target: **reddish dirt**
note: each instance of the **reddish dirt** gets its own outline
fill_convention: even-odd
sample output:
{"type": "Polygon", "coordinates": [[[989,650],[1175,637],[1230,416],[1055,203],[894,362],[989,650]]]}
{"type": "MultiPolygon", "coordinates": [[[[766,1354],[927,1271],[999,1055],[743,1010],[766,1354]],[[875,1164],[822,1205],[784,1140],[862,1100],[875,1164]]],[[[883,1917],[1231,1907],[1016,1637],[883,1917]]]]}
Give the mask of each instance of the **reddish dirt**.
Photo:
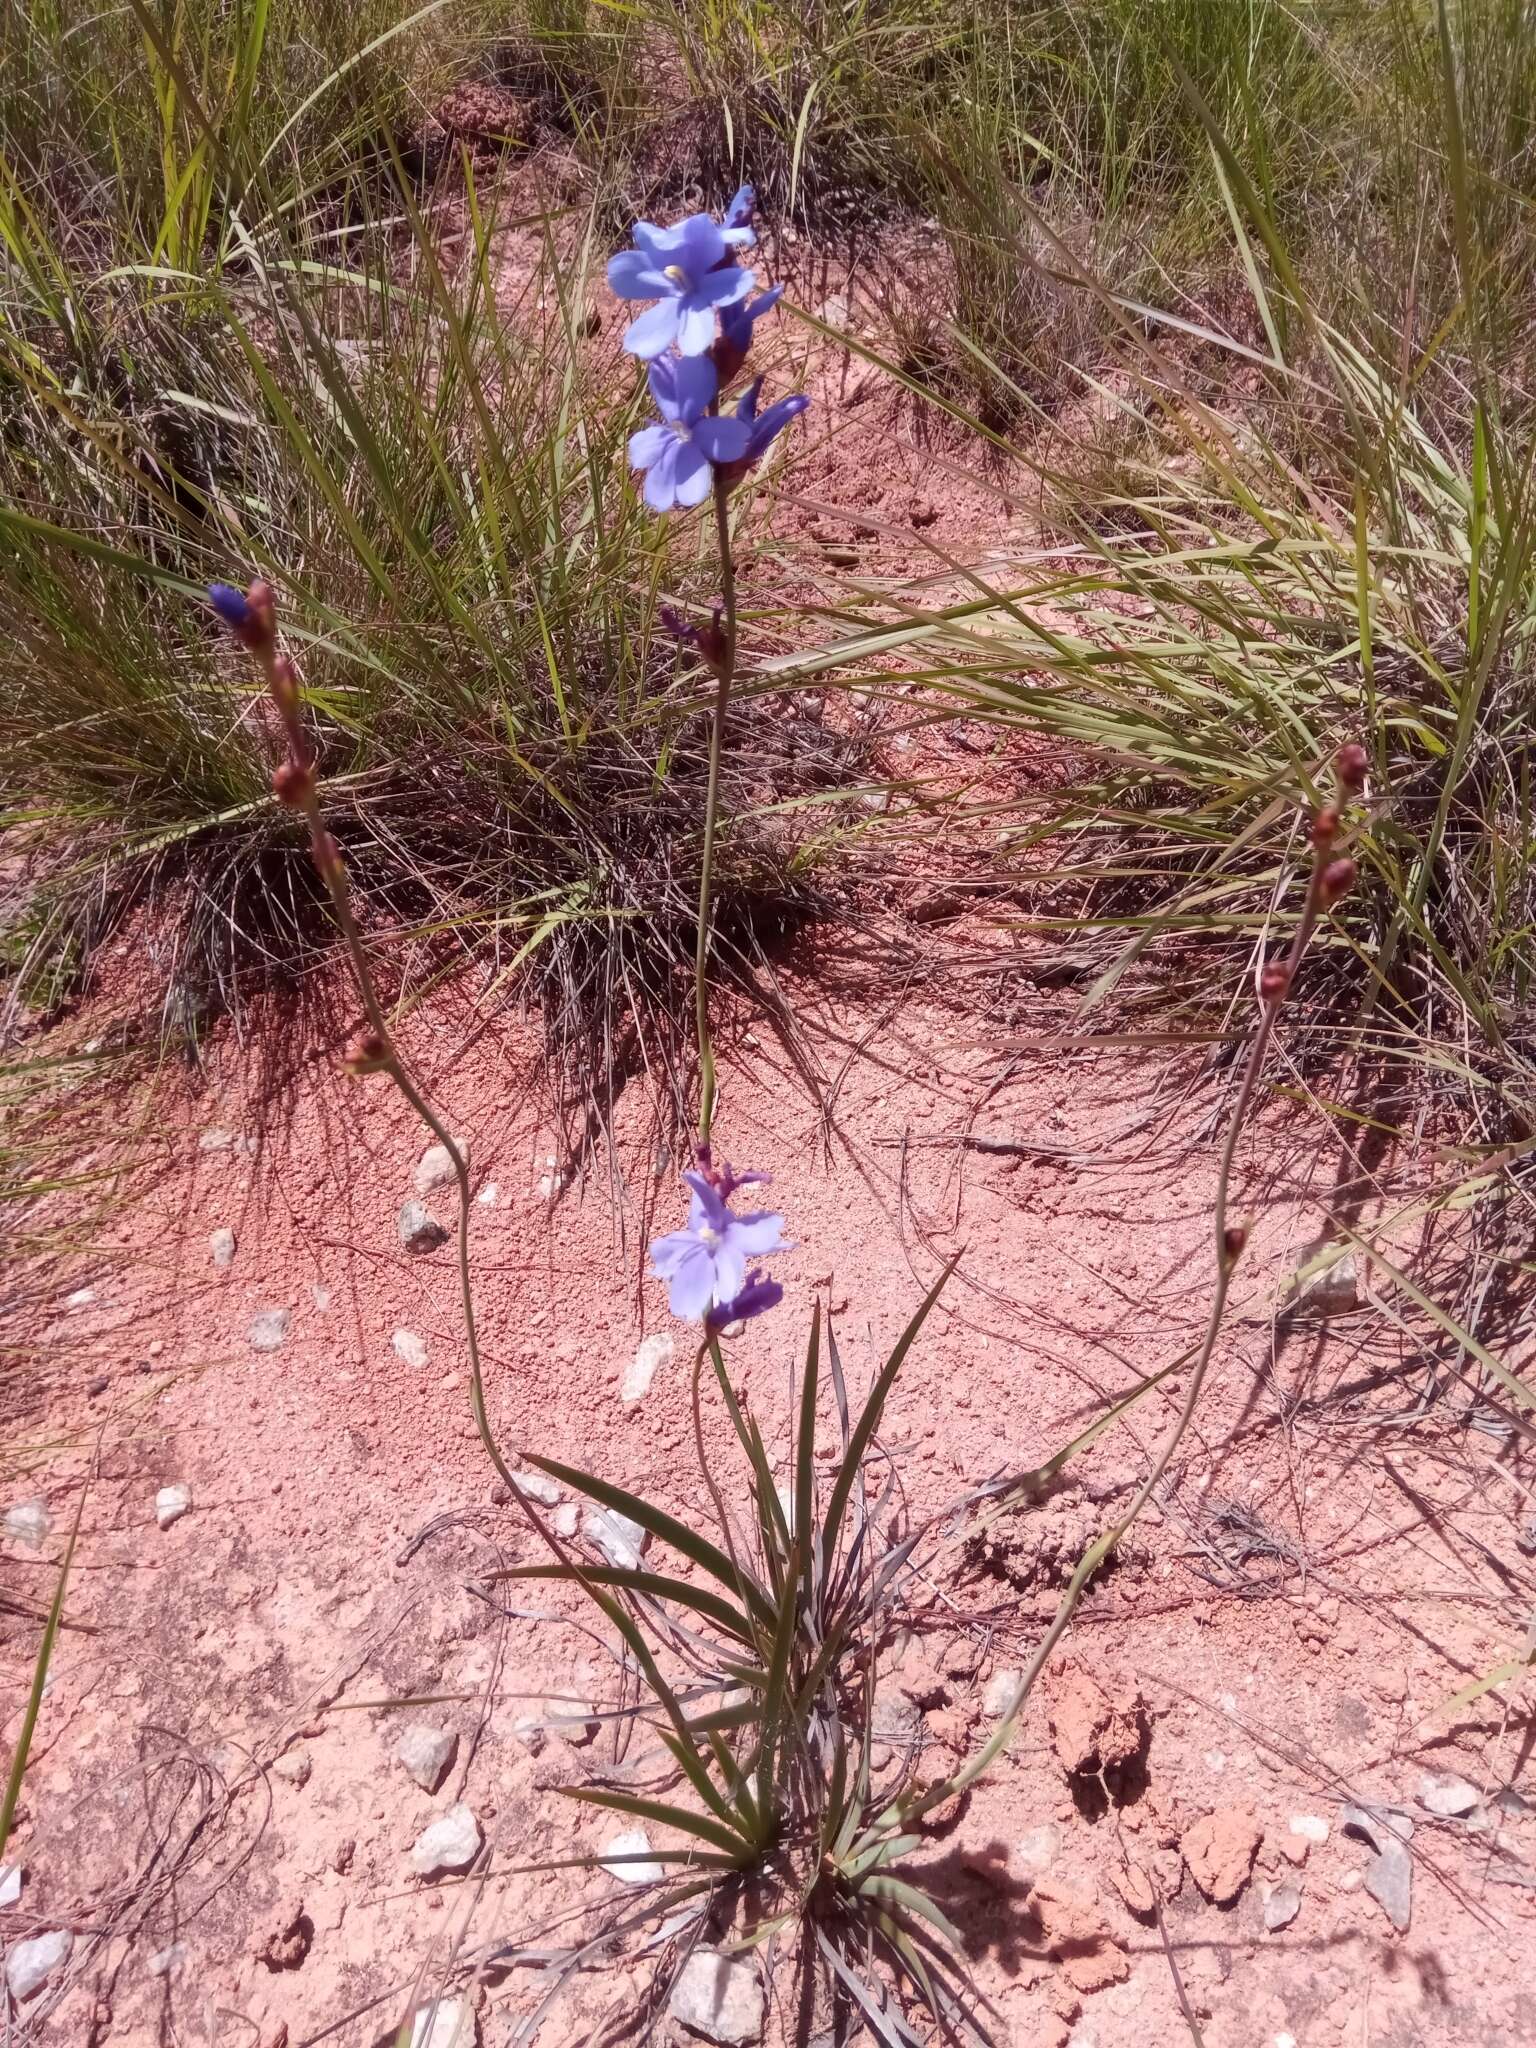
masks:
{"type": "MultiPolygon", "coordinates": [[[[532,1542],[493,1484],[471,1421],[450,1251],[405,1257],[394,1226],[424,1139],[383,1082],[343,1083],[323,1062],[260,1108],[225,1048],[203,1094],[160,1095],[160,1167],[114,1228],[131,1255],[52,1328],[66,1372],[16,1495],[47,1499],[58,1545],[85,1487],[80,1551],[15,1852],[27,1881],[6,1936],[67,1924],[78,1938],[62,1996],[23,2008],[22,2039],[107,2041],[372,2042],[462,1957],[566,1940],[615,1880],[548,1868],[617,1831],[557,1793],[613,1757],[613,1732],[531,1753],[516,1725],[558,1694],[612,1708],[618,1681],[602,1635],[573,1628],[559,1600],[513,1598],[551,1620],[504,1619],[477,1587],[532,1542]],[[407,1851],[426,1820],[462,1797],[493,1849],[483,1883],[415,1878],[407,1851]],[[435,1796],[419,1791],[392,1757],[402,1719],[383,1702],[428,1697],[412,1715],[455,1728],[459,1755],[435,1796]],[[250,1348],[251,1316],[273,1306],[292,1313],[280,1351],[250,1348]],[[161,1532],[153,1497],[170,1481],[191,1486],[192,1512],[161,1532]],[[428,1364],[412,1369],[390,1347],[399,1325],[425,1338],[428,1364]],[[231,1271],[214,1273],[207,1240],[222,1225],[239,1240],[231,1271]],[[199,1148],[207,1130],[260,1134],[259,1150],[199,1148]],[[302,1785],[273,1768],[298,1748],[312,1765],[302,1785]],[[162,1976],[148,1965],[179,1941],[185,1957],[162,1976]]],[[[1297,1113],[1275,1111],[1251,1136],[1240,1171],[1263,1211],[1211,1389],[1165,1501],[1086,1603],[1064,1666],[991,1774],[910,1862],[960,1927],[1002,2040],[1165,2046],[1189,2038],[1169,1960],[1212,2048],[1281,2040],[1388,2042],[1526,2041],[1534,1822],[1489,1808],[1481,1829],[1415,1806],[1423,1769],[1532,1791],[1521,1724],[1497,1695],[1454,1714],[1442,1702],[1512,1649],[1513,1516],[1507,1500],[1437,1414],[1382,1446],[1366,1425],[1403,1404],[1392,1388],[1342,1399],[1339,1387],[1398,1354],[1388,1326],[1365,1314],[1322,1337],[1276,1322],[1275,1292],[1315,1227],[1332,1166],[1297,1113]],[[1349,1799],[1415,1811],[1413,1923],[1396,1934],[1360,1882],[1371,1852],[1338,1824],[1349,1799]],[[1302,1894],[1295,1919],[1267,1934],[1265,1898],[1283,1880],[1302,1894]],[[1060,1731],[1069,1712],[1100,1729],[1101,1775],[1087,1733],[1064,1768],[1060,1731]],[[1329,1823],[1321,1845],[1292,1833],[1295,1814],[1329,1823]]],[[[1131,1055],[1034,1055],[988,1102],[979,1127],[1053,1149],[1032,1157],[971,1154],[934,1141],[959,1130],[1008,1059],[978,982],[838,1001],[826,958],[786,962],[785,987],[836,1098],[825,1120],[763,1018],[736,1020],[719,1126],[732,1157],[770,1169],[799,1248],[780,1262],[787,1302],[730,1346],[732,1370],[777,1457],[788,1447],[791,1366],[816,1292],[833,1305],[850,1382],[863,1385],[951,1249],[963,1260],[897,1387],[884,1434],[914,1520],[992,1475],[1035,1467],[1085,1423],[1100,1400],[1185,1348],[1206,1312],[1211,1149],[1194,1134],[1203,1096],[1155,1139],[1119,1137],[1146,1094],[1131,1055]]],[[[615,1139],[552,1204],[538,1189],[555,1154],[536,1046],[516,1027],[478,1036],[449,1002],[413,1022],[410,1048],[498,1199],[473,1210],[491,1416],[505,1444],[588,1465],[687,1514],[709,1511],[692,1455],[685,1338],[631,1407],[618,1390],[641,1335],[672,1327],[640,1248],[679,1208],[640,1087],[620,1098],[615,1139]]],[[[1080,1549],[1136,1478],[1172,1410],[1159,1394],[1092,1450],[1063,1487],[931,1556],[915,1589],[928,1772],[945,1769],[985,1726],[988,1681],[1026,1658],[1080,1549]]],[[[583,1976],[539,2039],[578,2042],[641,1981],[634,1960],[583,1976]]],[[[499,2044],[542,1993],[535,1968],[473,1971],[482,2041],[499,2044]]],[[[20,1699],[36,1629],[11,1623],[9,1696],[20,1699]]],[[[34,1599],[50,1575],[12,1544],[7,1581],[34,1599]]],[[[735,1471],[711,1413],[711,1468],[735,1471]]]]}

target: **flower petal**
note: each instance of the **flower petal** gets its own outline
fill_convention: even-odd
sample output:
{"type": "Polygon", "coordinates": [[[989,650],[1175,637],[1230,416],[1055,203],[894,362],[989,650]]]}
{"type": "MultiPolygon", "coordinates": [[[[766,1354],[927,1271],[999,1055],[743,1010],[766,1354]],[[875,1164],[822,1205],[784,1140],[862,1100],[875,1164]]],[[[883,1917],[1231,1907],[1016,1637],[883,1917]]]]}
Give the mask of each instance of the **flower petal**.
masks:
{"type": "Polygon", "coordinates": [[[673,246],[681,268],[686,270],[691,280],[698,280],[714,269],[726,255],[727,245],[721,227],[707,214],[694,214],[678,224],[673,232],[676,238],[673,246]]]}
{"type": "Polygon", "coordinates": [[[740,1293],[746,1282],[747,1262],[746,1255],[729,1231],[712,1251],[714,1274],[713,1300],[717,1303],[725,1301],[740,1293]]]}
{"type": "Polygon", "coordinates": [[[677,381],[678,363],[676,358],[668,354],[664,354],[649,363],[648,380],[652,395],[664,420],[677,423],[681,418],[677,381]]]}
{"type": "Polygon", "coordinates": [[[708,458],[695,441],[689,441],[678,445],[678,453],[674,466],[676,503],[681,506],[692,507],[700,504],[711,488],[712,472],[708,458]]]}
{"type": "Polygon", "coordinates": [[[712,1183],[701,1174],[686,1169],[681,1175],[684,1184],[691,1190],[692,1200],[689,1228],[697,1230],[700,1220],[722,1234],[734,1219],[726,1203],[712,1183]]]}
{"type": "Polygon", "coordinates": [[[775,438],[790,422],[808,409],[811,400],[804,394],[796,394],[777,401],[756,419],[750,431],[749,460],[756,461],[764,454],[775,438]]]}
{"type": "Polygon", "coordinates": [[[670,429],[660,422],[653,422],[631,434],[628,444],[628,456],[631,467],[645,470],[660,459],[666,448],[675,438],[670,429]]]}
{"type": "Polygon", "coordinates": [[[731,306],[745,298],[755,286],[756,276],[751,270],[738,267],[712,271],[694,285],[687,295],[693,302],[703,301],[714,307],[731,306]]]}
{"type": "Polygon", "coordinates": [[[688,445],[670,436],[670,444],[646,471],[642,495],[646,506],[658,513],[670,512],[677,501],[677,480],[678,458],[688,445]]]}
{"type": "Polygon", "coordinates": [[[787,1249],[782,1235],[784,1219],[782,1214],[775,1212],[755,1212],[734,1219],[729,1232],[730,1240],[749,1258],[761,1257],[777,1250],[787,1249]]]}
{"type": "Polygon", "coordinates": [[[723,463],[738,460],[745,454],[752,439],[753,430],[746,421],[733,415],[719,416],[710,415],[698,420],[692,430],[693,441],[712,462],[723,463]]]}
{"type": "Polygon", "coordinates": [[[642,221],[635,224],[632,231],[632,237],[637,249],[660,258],[660,268],[669,260],[679,244],[679,233],[677,228],[661,228],[653,223],[642,221]]]}
{"type": "Polygon", "coordinates": [[[673,385],[678,418],[690,427],[714,400],[718,389],[718,374],[712,361],[702,355],[685,355],[673,365],[673,385]]]}
{"type": "Polygon", "coordinates": [[[653,261],[649,254],[639,250],[626,250],[616,255],[610,260],[607,271],[607,281],[610,289],[619,297],[631,300],[652,300],[674,295],[678,288],[653,261]]]}
{"type": "Polygon", "coordinates": [[[649,1249],[653,1272],[662,1279],[670,1279],[685,1258],[700,1248],[697,1236],[688,1230],[679,1230],[663,1236],[651,1242],[649,1249]]]}
{"type": "Polygon", "coordinates": [[[682,1318],[692,1320],[702,1318],[716,1297],[716,1272],[714,1259],[703,1246],[695,1244],[674,1270],[669,1288],[669,1304],[673,1313],[682,1318]]]}
{"type": "Polygon", "coordinates": [[[670,296],[649,308],[629,325],[622,344],[626,350],[644,360],[659,357],[677,337],[679,299],[670,296]]]}
{"type": "Polygon", "coordinates": [[[684,358],[699,358],[711,347],[716,335],[716,320],[712,303],[699,304],[693,296],[684,296],[674,302],[677,308],[676,335],[677,345],[684,358]]]}

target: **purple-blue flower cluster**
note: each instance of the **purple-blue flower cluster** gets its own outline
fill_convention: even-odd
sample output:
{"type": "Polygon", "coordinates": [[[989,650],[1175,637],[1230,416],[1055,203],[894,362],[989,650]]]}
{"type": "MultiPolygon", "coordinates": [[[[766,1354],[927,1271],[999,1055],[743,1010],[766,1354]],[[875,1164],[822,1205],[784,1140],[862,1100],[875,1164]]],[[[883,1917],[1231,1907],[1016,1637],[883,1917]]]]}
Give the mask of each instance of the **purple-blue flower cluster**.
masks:
{"type": "Polygon", "coordinates": [[[702,1320],[710,1332],[768,1311],[782,1299],[782,1287],[749,1265],[753,1261],[790,1247],[783,1236],[783,1215],[768,1210],[736,1214],[729,1200],[739,1187],[768,1178],[759,1172],[736,1174],[728,1167],[713,1169],[706,1149],[701,1149],[700,1169],[682,1175],[691,1195],[687,1226],[651,1242],[652,1270],[669,1284],[669,1302],[673,1313],[687,1320],[702,1320]]]}
{"type": "Polygon", "coordinates": [[[644,502],[658,513],[700,504],[717,478],[734,483],[762,458],[783,428],[810,404],[804,395],[783,399],[759,413],[756,406],[762,380],[756,379],[731,414],[720,411],[720,393],[740,373],[750,350],[756,323],[780,302],[782,285],[753,294],[757,276],[738,261],[738,253],[755,246],[753,190],[742,185],[719,222],[701,213],[665,230],[643,221],[634,228],[634,247],[615,256],[607,267],[610,287],[623,300],[650,302],[625,331],[624,347],[647,363],[650,386],[660,417],[630,437],[629,459],[644,475],[644,502]]]}

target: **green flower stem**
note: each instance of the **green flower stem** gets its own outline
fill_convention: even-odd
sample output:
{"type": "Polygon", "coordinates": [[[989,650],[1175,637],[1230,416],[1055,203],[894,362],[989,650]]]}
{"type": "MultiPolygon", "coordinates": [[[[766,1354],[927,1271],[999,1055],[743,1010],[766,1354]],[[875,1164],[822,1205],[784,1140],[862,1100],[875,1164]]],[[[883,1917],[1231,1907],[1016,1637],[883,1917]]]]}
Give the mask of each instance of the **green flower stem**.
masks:
{"type": "Polygon", "coordinates": [[[737,648],[737,613],[734,564],[729,524],[729,487],[717,469],[714,476],[714,509],[723,603],[723,647],[717,665],[718,686],[712,717],[701,865],[695,971],[695,1002],[700,1078],[699,1141],[705,1145],[709,1139],[716,1094],[716,1075],[708,1015],[708,971],[712,934],[712,883],[721,762],[726,715],[735,672],[737,648]]]}
{"type": "Polygon", "coordinates": [[[352,907],[344,860],[324,823],[310,745],[299,715],[295,685],[278,671],[275,640],[257,654],[283,722],[292,760],[306,772],[299,803],[309,828],[312,859],[327,888],[335,920],[343,938],[371,1032],[383,1050],[379,1065],[451,1158],[459,1195],[457,1258],[462,1314],[470,1365],[472,1411],[478,1433],[496,1471],[515,1502],[558,1557],[566,1553],[538,1511],[518,1487],[496,1441],[488,1419],[469,1260],[471,1188],[467,1162],[438,1113],[419,1089],[394,1047],[359,926],[352,907]]]}

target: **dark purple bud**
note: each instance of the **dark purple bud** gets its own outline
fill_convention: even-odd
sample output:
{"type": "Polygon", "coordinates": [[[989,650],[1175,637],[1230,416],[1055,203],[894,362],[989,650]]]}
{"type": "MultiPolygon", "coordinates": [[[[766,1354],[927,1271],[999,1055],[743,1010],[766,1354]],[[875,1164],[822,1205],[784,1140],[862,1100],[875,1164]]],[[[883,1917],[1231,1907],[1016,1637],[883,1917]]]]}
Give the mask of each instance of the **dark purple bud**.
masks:
{"type": "MultiPolygon", "coordinates": [[[[768,451],[772,443],[789,424],[807,410],[811,401],[805,394],[796,394],[777,401],[760,414],[740,414],[749,423],[751,431],[747,449],[739,459],[718,465],[718,473],[726,482],[734,482],[747,473],[768,451]]],[[[749,397],[755,407],[756,391],[755,386],[743,399],[743,405],[749,397]]]]}
{"type": "Polygon", "coordinates": [[[755,211],[755,189],[750,183],[743,183],[737,190],[725,211],[721,225],[727,229],[753,227],[755,211]]]}
{"type": "Polygon", "coordinates": [[[275,610],[274,593],[270,584],[258,578],[244,594],[228,584],[216,583],[208,587],[209,601],[215,611],[241,645],[253,653],[268,650],[275,644],[275,610]]]}
{"type": "Polygon", "coordinates": [[[782,1300],[784,1291],[781,1284],[759,1273],[753,1273],[735,1298],[710,1308],[705,1319],[706,1331],[714,1334],[737,1322],[750,1320],[776,1307],[782,1300]]]}
{"type": "Polygon", "coordinates": [[[777,285],[759,293],[749,301],[740,301],[720,309],[720,332],[710,350],[722,390],[738,374],[750,350],[756,322],[776,307],[783,295],[784,286],[777,285]]]}
{"type": "Polygon", "coordinates": [[[207,595],[214,610],[227,626],[237,634],[247,630],[252,621],[250,606],[243,592],[226,583],[216,582],[208,587],[207,595]]]}
{"type": "Polygon", "coordinates": [[[687,620],[671,606],[663,604],[658,611],[663,627],[684,645],[694,648],[717,673],[726,658],[728,647],[722,624],[724,607],[715,606],[710,624],[699,626],[687,620]]]}

